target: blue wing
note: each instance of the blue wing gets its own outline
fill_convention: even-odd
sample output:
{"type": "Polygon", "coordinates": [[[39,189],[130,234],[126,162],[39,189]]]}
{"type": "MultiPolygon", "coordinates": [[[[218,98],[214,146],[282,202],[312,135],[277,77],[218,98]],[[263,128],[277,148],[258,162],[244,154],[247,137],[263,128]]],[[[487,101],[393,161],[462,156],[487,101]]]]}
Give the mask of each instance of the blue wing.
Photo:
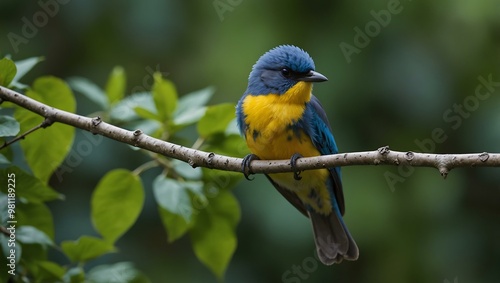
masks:
{"type": "MultiPolygon", "coordinates": [[[[297,126],[305,131],[311,139],[315,147],[319,150],[322,155],[335,154],[339,152],[329,123],[326,114],[319,101],[313,94],[310,101],[306,106],[303,118],[299,121],[297,126]]],[[[344,199],[343,195],[341,177],[340,167],[328,168],[331,176],[332,191],[335,197],[336,203],[332,203],[334,207],[338,205],[341,215],[344,215],[345,209],[344,199]]]]}
{"type": "Polygon", "coordinates": [[[327,118],[326,114],[319,101],[313,94],[310,101],[306,106],[304,117],[301,122],[304,123],[309,123],[309,125],[302,125],[306,127],[302,127],[311,138],[314,144],[319,150],[323,155],[330,154],[334,154],[338,153],[338,149],[334,138],[332,132],[331,127],[327,118]]]}

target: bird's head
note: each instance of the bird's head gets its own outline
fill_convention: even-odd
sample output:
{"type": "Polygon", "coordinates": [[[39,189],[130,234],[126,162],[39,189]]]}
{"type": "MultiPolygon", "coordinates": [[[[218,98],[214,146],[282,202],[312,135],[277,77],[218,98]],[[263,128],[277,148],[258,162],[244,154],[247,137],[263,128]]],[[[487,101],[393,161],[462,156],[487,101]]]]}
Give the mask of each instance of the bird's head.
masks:
{"type": "Polygon", "coordinates": [[[315,71],[315,66],[313,61],[307,52],[295,46],[289,45],[282,45],[272,49],[261,56],[253,67],[249,77],[248,87],[246,93],[255,95],[264,94],[283,94],[289,89],[299,82],[320,82],[328,80],[325,76],[315,71]]]}

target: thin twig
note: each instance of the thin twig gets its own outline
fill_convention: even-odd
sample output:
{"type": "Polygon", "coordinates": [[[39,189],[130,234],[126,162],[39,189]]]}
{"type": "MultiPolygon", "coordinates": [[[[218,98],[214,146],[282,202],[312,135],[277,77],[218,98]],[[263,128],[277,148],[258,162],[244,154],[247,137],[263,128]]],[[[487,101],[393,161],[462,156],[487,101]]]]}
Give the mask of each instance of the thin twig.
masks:
{"type": "Polygon", "coordinates": [[[9,141],[5,141],[3,145],[1,147],[0,145],[0,150],[11,145],[12,144],[20,140],[25,138],[28,135],[41,128],[45,128],[53,124],[53,123],[49,118],[45,118],[43,122],[29,130],[22,134],[9,141]]]}
{"type": "Polygon", "coordinates": [[[8,229],[3,226],[0,226],[0,233],[4,234],[5,236],[10,237],[11,233],[7,230],[8,229]]]}
{"type": "Polygon", "coordinates": [[[152,160],[143,164],[136,168],[133,172],[133,174],[138,175],[147,170],[158,166],[160,164],[156,161],[158,160],[152,160]]]}
{"type": "Polygon", "coordinates": [[[192,147],[192,148],[197,150],[198,149],[202,146],[205,141],[205,139],[201,137],[199,137],[195,142],[192,147]]]}

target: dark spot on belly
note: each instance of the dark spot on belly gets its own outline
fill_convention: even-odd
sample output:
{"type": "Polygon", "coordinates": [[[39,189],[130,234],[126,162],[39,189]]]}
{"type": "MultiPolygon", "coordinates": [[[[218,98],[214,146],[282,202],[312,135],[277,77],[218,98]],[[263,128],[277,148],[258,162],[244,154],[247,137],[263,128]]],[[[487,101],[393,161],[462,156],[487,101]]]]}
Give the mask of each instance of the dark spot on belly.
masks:
{"type": "Polygon", "coordinates": [[[300,141],[302,138],[302,129],[301,129],[295,124],[291,124],[286,127],[286,128],[288,135],[292,135],[292,136],[297,138],[300,141]]]}
{"type": "Polygon", "coordinates": [[[292,136],[290,135],[287,136],[287,141],[292,141],[292,136]]]}
{"type": "Polygon", "coordinates": [[[322,208],[323,206],[323,204],[321,198],[318,194],[315,188],[312,188],[310,191],[308,196],[309,198],[310,199],[317,204],[318,208],[322,208]]]}
{"type": "Polygon", "coordinates": [[[254,141],[259,137],[260,133],[259,131],[255,130],[253,130],[252,135],[254,141]]]}

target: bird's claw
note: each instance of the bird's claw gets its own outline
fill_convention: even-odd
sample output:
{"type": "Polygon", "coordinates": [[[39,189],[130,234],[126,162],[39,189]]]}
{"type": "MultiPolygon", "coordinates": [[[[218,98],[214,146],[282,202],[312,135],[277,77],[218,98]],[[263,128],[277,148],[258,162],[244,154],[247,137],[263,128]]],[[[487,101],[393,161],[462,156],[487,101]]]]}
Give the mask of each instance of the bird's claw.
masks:
{"type": "Polygon", "coordinates": [[[302,178],[300,175],[301,171],[297,170],[296,165],[298,159],[304,157],[300,154],[298,153],[294,153],[296,154],[293,154],[290,160],[290,162],[293,172],[295,181],[296,180],[301,180],[302,178]]]}
{"type": "Polygon", "coordinates": [[[250,167],[250,163],[254,160],[258,160],[260,159],[257,155],[253,154],[248,154],[243,158],[242,165],[242,172],[247,180],[253,180],[253,178],[250,178],[250,175],[254,174],[251,169],[250,167]]]}

